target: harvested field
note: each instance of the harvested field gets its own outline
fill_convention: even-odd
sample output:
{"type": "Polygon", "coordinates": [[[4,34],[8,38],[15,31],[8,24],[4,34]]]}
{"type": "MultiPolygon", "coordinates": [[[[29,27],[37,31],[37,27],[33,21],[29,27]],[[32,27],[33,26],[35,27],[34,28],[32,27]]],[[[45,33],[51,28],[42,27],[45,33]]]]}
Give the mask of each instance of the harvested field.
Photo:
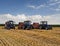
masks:
{"type": "Polygon", "coordinates": [[[37,29],[27,30],[18,30],[17,27],[14,31],[14,29],[9,30],[5,29],[2,27],[0,27],[0,46],[60,46],[60,27],[55,27],[51,30],[41,30],[37,29]]]}

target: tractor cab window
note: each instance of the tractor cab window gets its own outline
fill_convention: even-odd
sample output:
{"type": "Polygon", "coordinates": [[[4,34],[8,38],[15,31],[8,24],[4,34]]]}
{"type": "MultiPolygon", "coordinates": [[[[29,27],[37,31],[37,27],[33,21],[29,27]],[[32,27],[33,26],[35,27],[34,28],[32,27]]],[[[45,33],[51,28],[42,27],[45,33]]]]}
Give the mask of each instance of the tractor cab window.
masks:
{"type": "Polygon", "coordinates": [[[10,24],[13,24],[13,22],[10,22],[10,24]]]}
{"type": "Polygon", "coordinates": [[[31,22],[30,21],[26,21],[23,23],[27,24],[31,24],[31,22]]]}
{"type": "Polygon", "coordinates": [[[41,21],[41,24],[47,24],[47,21],[41,21]]]}
{"type": "Polygon", "coordinates": [[[9,21],[10,24],[14,24],[14,22],[13,21],[9,21]]]}

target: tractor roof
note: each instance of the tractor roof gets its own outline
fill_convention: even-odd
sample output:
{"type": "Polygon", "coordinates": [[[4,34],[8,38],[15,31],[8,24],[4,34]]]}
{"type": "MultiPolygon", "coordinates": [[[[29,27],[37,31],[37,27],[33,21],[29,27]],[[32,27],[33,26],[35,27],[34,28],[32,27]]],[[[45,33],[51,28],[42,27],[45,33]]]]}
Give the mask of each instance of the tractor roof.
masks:
{"type": "Polygon", "coordinates": [[[10,20],[11,21],[7,21],[6,23],[10,23],[10,22],[14,23],[14,21],[10,20]]]}
{"type": "Polygon", "coordinates": [[[46,21],[40,21],[43,22],[48,22],[46,21]]]}
{"type": "Polygon", "coordinates": [[[26,21],[23,22],[32,22],[28,20],[26,21]]]}
{"type": "Polygon", "coordinates": [[[41,21],[40,24],[47,24],[47,21],[41,21]]]}
{"type": "Polygon", "coordinates": [[[9,21],[7,22],[15,22],[11,20],[9,21]]]}
{"type": "Polygon", "coordinates": [[[41,21],[41,23],[47,23],[47,21],[41,21]]]}

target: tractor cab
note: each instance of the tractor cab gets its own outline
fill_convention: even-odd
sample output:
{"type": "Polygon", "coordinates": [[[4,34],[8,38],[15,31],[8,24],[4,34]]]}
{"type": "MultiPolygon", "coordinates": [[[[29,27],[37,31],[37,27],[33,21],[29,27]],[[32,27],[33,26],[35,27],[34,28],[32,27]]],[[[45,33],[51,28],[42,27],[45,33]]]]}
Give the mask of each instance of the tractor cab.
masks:
{"type": "Polygon", "coordinates": [[[31,24],[31,21],[24,21],[24,23],[27,27],[28,26],[31,24]]]}
{"type": "Polygon", "coordinates": [[[5,24],[5,28],[8,29],[15,29],[15,26],[14,21],[7,21],[5,24]]]}
{"type": "Polygon", "coordinates": [[[31,21],[27,20],[29,21],[24,21],[24,25],[23,29],[31,29],[31,21]]]}
{"type": "Polygon", "coordinates": [[[47,21],[41,21],[40,24],[47,24],[47,21]]]}
{"type": "Polygon", "coordinates": [[[14,21],[9,21],[10,24],[14,24],[14,21]]]}
{"type": "Polygon", "coordinates": [[[47,26],[47,21],[41,21],[40,24],[41,24],[43,28],[47,26]]]}
{"type": "Polygon", "coordinates": [[[52,26],[50,25],[48,25],[47,21],[41,21],[40,24],[39,28],[42,29],[47,29],[45,30],[52,29],[52,26]]]}

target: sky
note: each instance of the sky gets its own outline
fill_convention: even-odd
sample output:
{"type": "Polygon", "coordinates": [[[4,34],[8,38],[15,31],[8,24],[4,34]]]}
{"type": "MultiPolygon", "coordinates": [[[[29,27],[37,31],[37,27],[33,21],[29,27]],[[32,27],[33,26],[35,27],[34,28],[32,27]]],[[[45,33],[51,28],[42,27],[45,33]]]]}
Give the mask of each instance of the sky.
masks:
{"type": "Polygon", "coordinates": [[[27,20],[31,20],[32,22],[36,22],[40,23],[40,21],[48,21],[49,24],[60,24],[60,0],[0,0],[0,24],[3,23],[4,23],[9,20],[12,20],[16,22],[16,23],[21,22],[27,20]]]}

